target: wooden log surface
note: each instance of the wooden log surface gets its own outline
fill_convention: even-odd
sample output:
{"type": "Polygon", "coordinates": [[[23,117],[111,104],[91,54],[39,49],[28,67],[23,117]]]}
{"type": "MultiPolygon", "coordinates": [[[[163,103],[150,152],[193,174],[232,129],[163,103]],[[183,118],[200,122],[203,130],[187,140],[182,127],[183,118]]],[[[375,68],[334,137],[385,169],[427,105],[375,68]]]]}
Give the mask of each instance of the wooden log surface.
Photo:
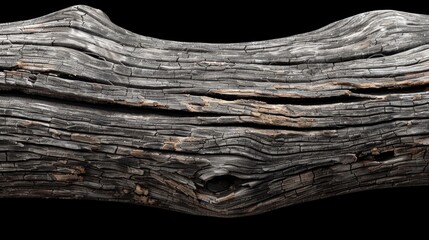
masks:
{"type": "Polygon", "coordinates": [[[228,44],[187,43],[161,40],[138,35],[114,25],[104,13],[87,6],[75,6],[36,19],[0,25],[0,197],[28,197],[82,199],[136,203],[193,214],[226,217],[251,215],[299,203],[363,190],[407,186],[429,185],[428,155],[429,135],[429,16],[394,11],[376,11],[364,13],[336,22],[316,31],[279,39],[255,42],[228,44]]]}

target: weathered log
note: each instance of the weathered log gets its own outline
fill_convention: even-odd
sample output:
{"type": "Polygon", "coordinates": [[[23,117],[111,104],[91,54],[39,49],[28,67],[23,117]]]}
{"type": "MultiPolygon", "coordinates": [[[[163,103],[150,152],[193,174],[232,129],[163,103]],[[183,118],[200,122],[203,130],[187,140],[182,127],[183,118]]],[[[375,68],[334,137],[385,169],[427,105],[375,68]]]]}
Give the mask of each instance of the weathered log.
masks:
{"type": "Polygon", "coordinates": [[[316,31],[276,40],[231,44],[182,43],[140,36],[114,25],[101,11],[85,6],[75,6],[37,19],[0,25],[0,197],[29,197],[89,199],[126,202],[154,206],[194,214],[228,217],[255,214],[298,203],[363,190],[402,186],[429,185],[429,162],[426,154],[429,143],[429,93],[429,16],[393,11],[377,11],[360,14],[334,23],[316,31]]]}

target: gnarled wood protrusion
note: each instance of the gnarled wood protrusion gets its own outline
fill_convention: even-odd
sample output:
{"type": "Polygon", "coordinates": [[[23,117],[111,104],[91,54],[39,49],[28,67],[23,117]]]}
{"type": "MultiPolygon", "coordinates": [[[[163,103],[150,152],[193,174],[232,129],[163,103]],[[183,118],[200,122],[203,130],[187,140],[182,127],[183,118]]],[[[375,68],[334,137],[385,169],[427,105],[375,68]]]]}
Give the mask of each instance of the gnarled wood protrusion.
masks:
{"type": "Polygon", "coordinates": [[[118,201],[149,205],[188,213],[215,216],[241,216],[259,213],[298,203],[356,191],[401,186],[429,185],[429,173],[427,151],[429,143],[429,93],[429,20],[428,16],[392,11],[377,11],[360,14],[334,23],[313,32],[275,40],[232,44],[185,43],[161,40],[137,35],[112,24],[101,11],[85,6],[75,6],[37,19],[0,25],[0,197],[42,197],[88,199],[118,201]]]}

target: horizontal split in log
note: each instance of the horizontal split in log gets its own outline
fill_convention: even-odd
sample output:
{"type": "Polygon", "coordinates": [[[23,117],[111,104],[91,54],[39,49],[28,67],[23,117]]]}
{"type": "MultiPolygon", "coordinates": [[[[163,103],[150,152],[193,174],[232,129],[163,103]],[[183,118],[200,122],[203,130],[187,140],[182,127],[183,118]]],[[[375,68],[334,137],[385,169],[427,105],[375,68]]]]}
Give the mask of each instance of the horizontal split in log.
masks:
{"type": "Polygon", "coordinates": [[[427,91],[429,84],[429,16],[393,11],[377,11],[360,14],[331,24],[316,31],[280,39],[256,42],[229,44],[187,43],[161,40],[137,35],[115,25],[101,11],[85,6],[75,6],[37,19],[0,25],[0,197],[38,197],[107,200],[141,204],[194,214],[227,217],[251,215],[302,202],[363,190],[402,186],[429,185],[429,161],[426,155],[429,142],[429,95],[427,91]]]}

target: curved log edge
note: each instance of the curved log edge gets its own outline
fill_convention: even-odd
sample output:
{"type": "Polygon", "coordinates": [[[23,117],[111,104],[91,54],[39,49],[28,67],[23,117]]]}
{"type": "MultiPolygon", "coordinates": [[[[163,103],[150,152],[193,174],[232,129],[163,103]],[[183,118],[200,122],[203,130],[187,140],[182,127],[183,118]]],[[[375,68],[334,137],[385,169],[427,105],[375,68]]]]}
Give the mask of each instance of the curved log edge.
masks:
{"type": "Polygon", "coordinates": [[[393,11],[377,11],[360,14],[331,24],[319,30],[286,38],[257,42],[226,44],[187,43],[161,40],[137,35],[115,25],[99,10],[86,6],[75,6],[36,19],[0,25],[0,197],[27,197],[89,199],[125,202],[153,206],[192,214],[228,217],[251,215],[294,204],[357,191],[402,186],[429,185],[428,157],[429,97],[429,16],[393,11]]]}

